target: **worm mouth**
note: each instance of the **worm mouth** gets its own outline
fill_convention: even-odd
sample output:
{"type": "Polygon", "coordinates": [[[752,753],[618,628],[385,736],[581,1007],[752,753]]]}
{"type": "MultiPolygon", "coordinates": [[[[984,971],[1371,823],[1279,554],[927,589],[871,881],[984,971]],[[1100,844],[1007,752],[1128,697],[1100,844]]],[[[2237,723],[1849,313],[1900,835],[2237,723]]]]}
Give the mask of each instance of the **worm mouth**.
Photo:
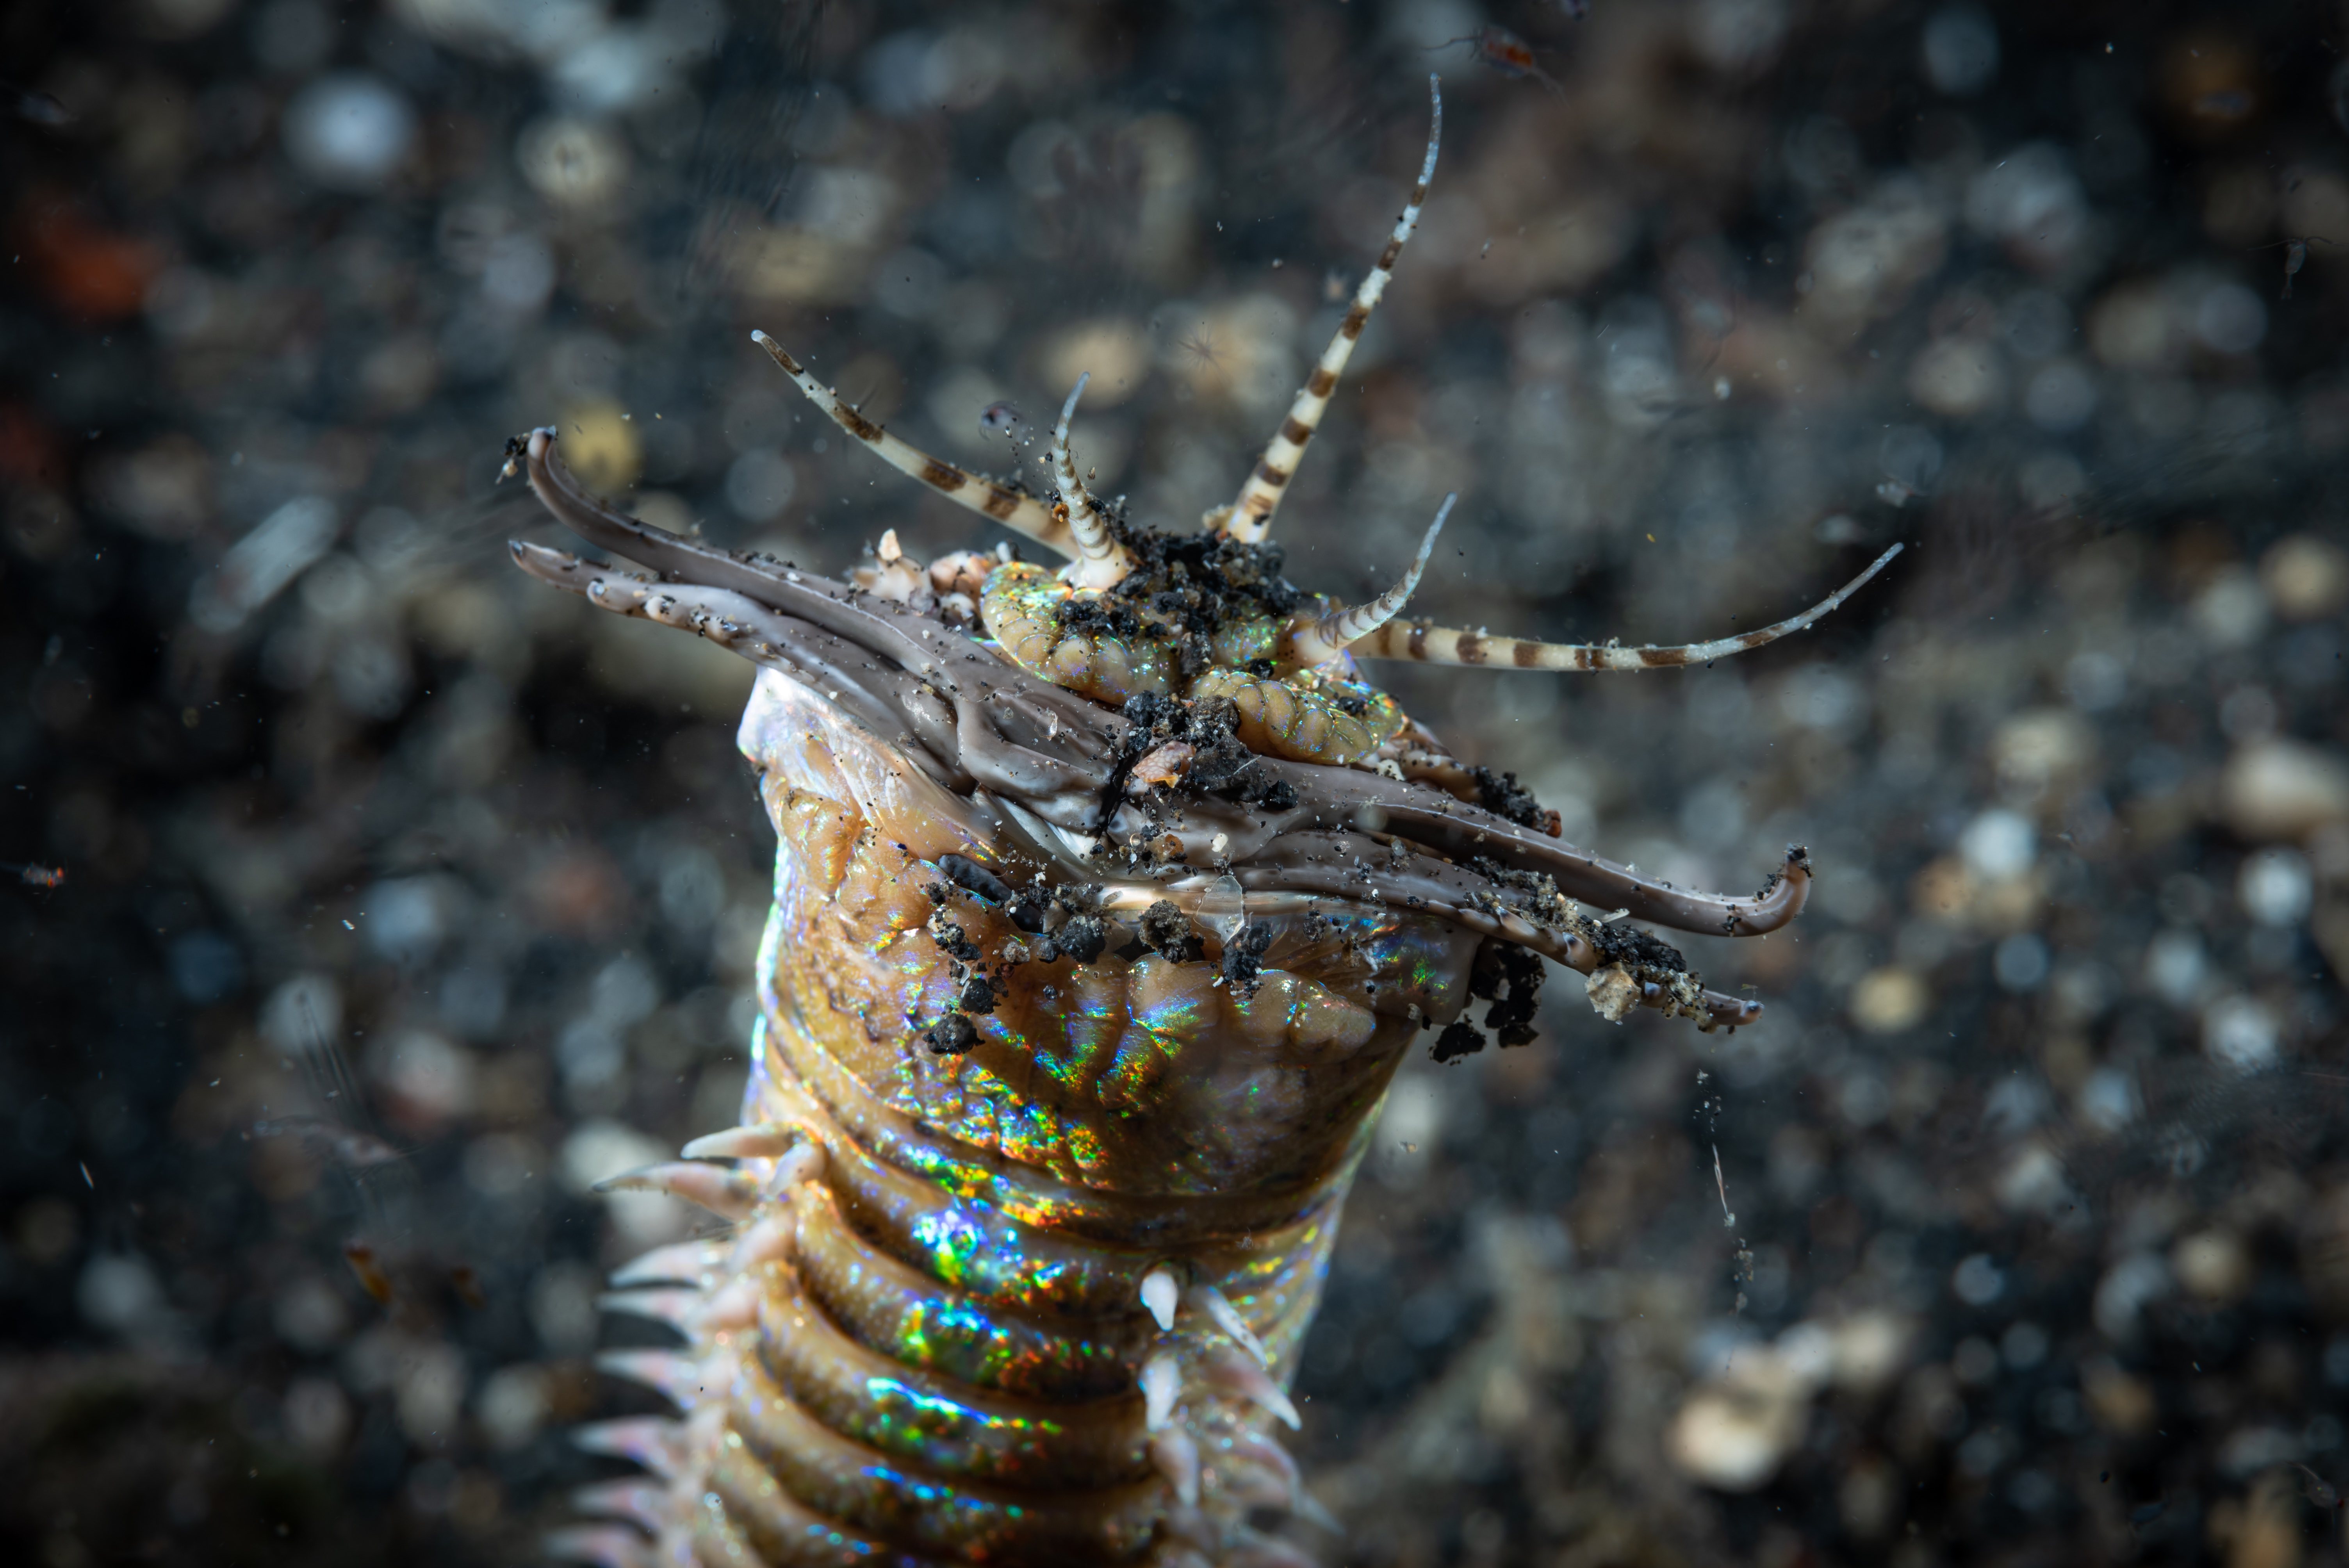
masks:
{"type": "Polygon", "coordinates": [[[947,621],[767,555],[718,550],[629,518],[585,489],[562,459],[554,429],[541,428],[509,442],[508,473],[519,468],[545,508],[587,542],[652,569],[645,576],[521,541],[509,546],[524,572],[609,610],[698,633],[800,686],[964,803],[972,862],[1004,874],[1096,887],[1102,913],[1140,926],[1151,907],[1166,901],[1212,932],[1243,927],[1248,917],[1341,902],[1408,910],[1543,954],[1590,977],[1593,1003],[1616,1018],[1636,1004],[1695,1017],[1701,1028],[1753,1022],[1762,1004],[1702,989],[1675,950],[1622,919],[1707,935],[1763,935],[1792,921],[1806,901],[1811,867],[1798,846],[1761,892],[1744,898],[1672,887],[1423,784],[1356,768],[1288,761],[1251,753],[1221,770],[1196,766],[1220,742],[1214,716],[1179,703],[1121,712],[1030,676],[947,621]]]}

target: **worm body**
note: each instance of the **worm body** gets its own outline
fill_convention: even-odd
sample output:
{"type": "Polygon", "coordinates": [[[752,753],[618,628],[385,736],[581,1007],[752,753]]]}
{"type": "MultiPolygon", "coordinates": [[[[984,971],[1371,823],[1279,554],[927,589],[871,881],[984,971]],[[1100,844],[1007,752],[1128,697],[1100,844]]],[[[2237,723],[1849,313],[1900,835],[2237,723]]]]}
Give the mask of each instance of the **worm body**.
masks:
{"type": "MultiPolygon", "coordinates": [[[[605,1369],[660,1391],[678,1414],[594,1425],[579,1440],[650,1473],[587,1489],[556,1553],[615,1567],[1147,1563],[1162,1568],[1297,1565],[1330,1525],[1276,1437],[1299,1421],[1287,1391],[1319,1299],[1341,1206],[1396,1064],[1423,1037],[1437,1059],[1528,1042],[1545,956],[1577,973],[1600,1017],[1646,1006],[1711,1028],[1750,1021],[1760,1006],[1705,990],[1674,949],[1619,917],[1720,936],[1764,934],[1800,913],[1810,874],[1800,849],[1750,898],[1674,889],[1572,846],[1513,780],[1461,764],[1360,674],[1357,655],[1479,661],[1480,636],[1396,623],[1452,503],[1394,590],[1350,609],[1290,588],[1263,536],[1414,219],[1436,156],[1433,138],[1410,209],[1263,460],[1196,535],[1139,529],[1085,493],[1067,443],[1072,393],[1055,428],[1050,499],[931,459],[849,408],[763,333],[757,339],[810,397],[878,457],[1071,562],[1063,571],[964,552],[921,565],[889,535],[851,583],[697,543],[625,517],[579,486],[547,428],[514,439],[508,455],[554,517],[648,575],[518,542],[517,564],[608,611],[703,635],[762,666],[740,736],[779,841],[741,1123],[608,1184],[685,1196],[727,1222],[722,1234],[660,1249],[622,1270],[607,1305],[670,1325],[678,1349],[607,1355],[605,1369]]],[[[1514,668],[1643,668],[1687,650],[1599,651],[1509,643],[1514,668]]],[[[1807,625],[1843,595],[1738,647],[1807,625]]]]}

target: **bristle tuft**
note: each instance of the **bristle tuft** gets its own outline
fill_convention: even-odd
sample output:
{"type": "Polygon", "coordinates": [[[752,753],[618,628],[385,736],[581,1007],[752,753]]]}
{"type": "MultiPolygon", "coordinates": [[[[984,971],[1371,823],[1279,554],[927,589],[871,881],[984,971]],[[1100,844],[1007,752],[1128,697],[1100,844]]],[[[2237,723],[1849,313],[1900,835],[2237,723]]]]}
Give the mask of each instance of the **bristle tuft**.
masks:
{"type": "Polygon", "coordinates": [[[1294,1430],[1301,1427],[1301,1418],[1293,1402],[1258,1363],[1243,1353],[1226,1347],[1210,1353],[1204,1363],[1209,1382],[1220,1388],[1257,1404],[1294,1430]]]}
{"type": "Polygon", "coordinates": [[[611,1350],[599,1353],[594,1360],[597,1369],[618,1379],[638,1383],[662,1395],[680,1410],[691,1410],[708,1393],[700,1360],[667,1350],[611,1350]]]}
{"type": "Polygon", "coordinates": [[[1150,1440],[1149,1450],[1154,1468],[1173,1485],[1179,1500],[1186,1506],[1196,1507],[1199,1501],[1200,1456],[1197,1443],[1188,1433],[1176,1428],[1159,1432],[1150,1440]]]}
{"type": "Polygon", "coordinates": [[[656,1287],[605,1293],[596,1300],[599,1310],[657,1321],[689,1337],[694,1335],[698,1315],[711,1299],[699,1290],[672,1287],[656,1287]]]}
{"type": "Polygon", "coordinates": [[[1171,1423],[1181,1389],[1181,1373],[1179,1364],[1172,1355],[1162,1352],[1150,1357],[1140,1373],[1140,1385],[1145,1399],[1145,1425],[1154,1433],[1164,1430],[1171,1423]]]}
{"type": "Polygon", "coordinates": [[[1151,1270],[1142,1281],[1139,1293],[1142,1301],[1162,1331],[1172,1331],[1179,1299],[1179,1287],[1172,1274],[1163,1266],[1151,1270]]]}
{"type": "Polygon", "coordinates": [[[1261,1367],[1269,1367],[1270,1358],[1264,1344],[1243,1319],[1237,1309],[1218,1289],[1211,1285],[1194,1287],[1193,1297],[1206,1311],[1211,1321],[1261,1367]]]}
{"type": "Polygon", "coordinates": [[[657,1247],[623,1265],[610,1276],[610,1283],[617,1288],[667,1283],[681,1283],[705,1287],[728,1259],[724,1243],[709,1241],[688,1241],[657,1247]]]}
{"type": "Polygon", "coordinates": [[[798,1128],[779,1124],[763,1124],[753,1126],[740,1126],[696,1139],[683,1147],[681,1156],[688,1160],[739,1159],[771,1159],[781,1156],[802,1141],[804,1136],[798,1128]]]}
{"type": "Polygon", "coordinates": [[[592,1518],[618,1519],[636,1525],[657,1535],[667,1520],[669,1496],[667,1489],[656,1483],[624,1478],[575,1489],[571,1497],[574,1510],[592,1518]]]}
{"type": "Polygon", "coordinates": [[[686,1428],[681,1422],[656,1417],[637,1417],[608,1420],[580,1427],[571,1433],[572,1444],[585,1452],[628,1460],[664,1479],[674,1478],[679,1467],[686,1428]]]}
{"type": "Polygon", "coordinates": [[[655,1568],[652,1543],[632,1530],[615,1524],[577,1526],[551,1532],[542,1542],[542,1554],[554,1561],[591,1564],[597,1568],[655,1568]]]}
{"type": "Polygon", "coordinates": [[[657,1191],[688,1202],[729,1220],[737,1221],[749,1217],[757,1199],[757,1183],[749,1175],[718,1165],[690,1161],[658,1163],[618,1174],[594,1184],[598,1193],[620,1191],[657,1191]]]}

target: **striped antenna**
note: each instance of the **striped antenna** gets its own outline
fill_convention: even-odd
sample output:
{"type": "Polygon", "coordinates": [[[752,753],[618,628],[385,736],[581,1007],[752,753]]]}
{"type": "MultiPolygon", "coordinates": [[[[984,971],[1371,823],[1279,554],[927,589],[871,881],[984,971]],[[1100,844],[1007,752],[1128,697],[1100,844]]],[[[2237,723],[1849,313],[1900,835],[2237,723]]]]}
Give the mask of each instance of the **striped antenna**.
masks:
{"type": "Polygon", "coordinates": [[[1350,647],[1356,656],[1409,659],[1433,664],[1556,671],[1630,671],[1702,664],[1757,647],[1806,628],[1840,605],[1899,554],[1904,546],[1895,543],[1854,580],[1801,614],[1753,632],[1704,643],[1662,647],[1551,644],[1505,638],[1419,624],[1388,624],[1350,647]]]}
{"type": "Polygon", "coordinates": [[[1337,609],[1292,632],[1288,657],[1299,667],[1327,663],[1361,639],[1371,635],[1398,614],[1421,581],[1437,539],[1457,498],[1456,491],[1444,499],[1409,570],[1398,583],[1368,604],[1337,609]]]}
{"type": "Polygon", "coordinates": [[[1442,102],[1438,77],[1430,76],[1433,121],[1419,179],[1379,261],[1360,284],[1353,303],[1259,462],[1245,482],[1232,510],[1222,518],[1221,529],[1228,537],[1246,542],[1262,542],[1287,486],[1325,413],[1355,345],[1384,292],[1401,252],[1415,229],[1437,161],[1442,129],[1442,102]]]}
{"type": "Polygon", "coordinates": [[[892,467],[926,485],[947,498],[1067,557],[1080,553],[1067,526],[1057,520],[1040,500],[927,455],[867,419],[812,377],[769,335],[755,329],[751,335],[817,407],[892,467]]]}
{"type": "Polygon", "coordinates": [[[1101,589],[1110,588],[1128,575],[1135,564],[1130,552],[1112,536],[1106,521],[1078,476],[1069,447],[1069,433],[1075,408],[1090,379],[1090,372],[1082,373],[1063,406],[1054,431],[1050,459],[1066,513],[1065,531],[1073,541],[1077,561],[1068,571],[1068,579],[1080,588],[1101,589]]]}

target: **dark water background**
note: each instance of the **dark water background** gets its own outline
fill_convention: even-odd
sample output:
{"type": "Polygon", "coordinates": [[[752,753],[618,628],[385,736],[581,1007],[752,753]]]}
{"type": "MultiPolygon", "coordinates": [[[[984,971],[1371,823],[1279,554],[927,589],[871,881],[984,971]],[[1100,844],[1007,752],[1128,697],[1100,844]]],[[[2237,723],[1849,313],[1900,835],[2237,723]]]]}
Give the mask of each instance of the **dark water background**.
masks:
{"type": "Polygon", "coordinates": [[[514,1562],[605,1468],[565,1446],[564,1424],[642,1404],[591,1370],[595,1347],[653,1338],[595,1316],[601,1270],[690,1222],[659,1200],[599,1201],[585,1184],[732,1119],[771,838],[730,742],[748,666],[523,581],[502,541],[554,531],[496,470],[508,433],[559,418],[574,461],[655,521],[839,570],[886,527],[925,554],[986,536],[836,438],[746,340],[759,325],[910,439],[977,467],[1012,460],[978,415],[1000,398],[1038,418],[1090,368],[1079,449],[1144,520],[1178,524],[1229,496],[1390,224],[1424,141],[1428,70],[1444,73],[1447,133],[1433,201],[1278,524],[1300,583],[1358,594],[1393,577],[1443,492],[1464,498],[1417,607],[1441,620],[1553,637],[1701,638],[1788,613],[1903,541],[1890,573],[1814,633],[1708,670],[1633,678],[1401,670],[1392,689],[1464,754],[1518,772],[1582,842],[1679,882],[1746,890],[1798,841],[1820,867],[1810,913],[1768,942],[1687,944],[1710,982],[1766,998],[1765,1023],[1726,1038],[1649,1016],[1609,1026],[1558,980],[1533,1047],[1405,1069],[1356,1199],[1302,1377],[1307,1464],[1361,1563],[2341,1562],[2349,1396],[2349,711],[2342,660],[2349,593],[2349,15],[2339,5],[1920,5],[1873,0],[1470,5],[869,6],[584,0],[100,0],[1,16],[0,860],[65,872],[0,889],[0,1554],[37,1563],[514,1562]],[[1497,69],[1475,34],[1520,34],[1539,74],[1497,69]]]}

